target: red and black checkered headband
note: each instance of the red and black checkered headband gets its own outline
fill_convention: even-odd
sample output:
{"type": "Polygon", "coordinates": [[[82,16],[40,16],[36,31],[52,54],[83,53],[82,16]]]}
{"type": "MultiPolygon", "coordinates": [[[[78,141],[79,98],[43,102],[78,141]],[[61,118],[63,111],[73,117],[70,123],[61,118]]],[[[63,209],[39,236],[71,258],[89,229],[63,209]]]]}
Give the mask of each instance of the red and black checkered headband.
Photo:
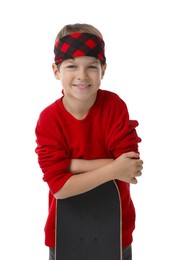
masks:
{"type": "Polygon", "coordinates": [[[65,36],[61,38],[55,43],[54,52],[55,56],[54,60],[56,64],[58,64],[67,59],[82,56],[90,56],[100,60],[102,64],[106,64],[106,59],[104,53],[104,41],[99,37],[93,34],[87,33],[78,32],[76,33],[70,34],[65,36]]]}

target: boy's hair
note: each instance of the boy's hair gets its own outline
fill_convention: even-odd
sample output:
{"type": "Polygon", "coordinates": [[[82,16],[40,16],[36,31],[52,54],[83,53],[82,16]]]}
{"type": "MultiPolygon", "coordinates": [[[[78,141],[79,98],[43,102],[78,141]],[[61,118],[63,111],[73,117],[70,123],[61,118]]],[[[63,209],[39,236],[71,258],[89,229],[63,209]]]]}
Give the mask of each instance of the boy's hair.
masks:
{"type": "Polygon", "coordinates": [[[80,24],[82,23],[77,23],[73,24],[69,24],[64,26],[59,32],[55,40],[56,43],[60,38],[61,38],[69,34],[75,33],[78,32],[88,33],[93,34],[97,36],[98,36],[103,39],[103,37],[101,33],[98,29],[93,26],[89,24],[84,23],[80,24]]]}

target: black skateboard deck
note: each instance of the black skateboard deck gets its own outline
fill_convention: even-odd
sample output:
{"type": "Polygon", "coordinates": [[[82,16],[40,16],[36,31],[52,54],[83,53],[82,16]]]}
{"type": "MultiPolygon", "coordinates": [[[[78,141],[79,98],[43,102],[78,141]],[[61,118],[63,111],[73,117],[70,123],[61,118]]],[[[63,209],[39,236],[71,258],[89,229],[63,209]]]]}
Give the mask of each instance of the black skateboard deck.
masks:
{"type": "Polygon", "coordinates": [[[88,192],[65,199],[57,201],[56,212],[56,260],[122,260],[121,233],[121,209],[119,193],[116,183],[112,181],[107,182],[88,192]]]}

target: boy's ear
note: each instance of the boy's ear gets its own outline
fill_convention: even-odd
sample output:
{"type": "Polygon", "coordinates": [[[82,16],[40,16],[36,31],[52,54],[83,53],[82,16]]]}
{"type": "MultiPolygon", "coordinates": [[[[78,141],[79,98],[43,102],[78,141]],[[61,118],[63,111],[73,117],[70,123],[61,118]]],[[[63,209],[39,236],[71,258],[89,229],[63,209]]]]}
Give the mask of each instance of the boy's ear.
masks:
{"type": "Polygon", "coordinates": [[[54,74],[55,77],[58,81],[60,78],[60,74],[59,76],[60,73],[58,68],[56,64],[54,63],[53,62],[52,67],[54,74]]]}
{"type": "Polygon", "coordinates": [[[106,70],[107,64],[104,64],[102,67],[102,80],[104,76],[106,70]]]}

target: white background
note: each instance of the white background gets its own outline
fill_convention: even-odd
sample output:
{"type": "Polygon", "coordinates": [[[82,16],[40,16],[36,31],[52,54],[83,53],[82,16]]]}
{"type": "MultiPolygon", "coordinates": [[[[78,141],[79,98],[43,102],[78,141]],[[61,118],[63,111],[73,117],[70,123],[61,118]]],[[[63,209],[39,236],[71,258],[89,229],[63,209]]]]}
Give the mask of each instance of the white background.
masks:
{"type": "Polygon", "coordinates": [[[38,116],[41,110],[61,95],[61,87],[54,77],[52,72],[51,65],[53,61],[53,44],[57,33],[65,24],[78,22],[91,23],[103,33],[106,45],[107,71],[101,87],[118,93],[126,102],[132,119],[137,119],[140,124],[137,130],[143,141],[140,146],[141,157],[144,161],[144,170],[138,184],[130,186],[137,213],[136,229],[134,233],[133,254],[133,260],[152,260],[172,259],[171,252],[172,215],[171,206],[171,177],[172,169],[171,164],[172,128],[171,124],[172,100],[171,90],[172,80],[172,9],[170,0],[143,0],[94,1],[90,0],[84,1],[32,0],[28,1],[20,0],[8,0],[0,2],[0,156],[0,259],[48,260],[48,251],[44,244],[44,234],[43,229],[47,213],[47,185],[42,180],[42,174],[37,162],[35,151],[35,139],[34,130],[38,116]]]}

